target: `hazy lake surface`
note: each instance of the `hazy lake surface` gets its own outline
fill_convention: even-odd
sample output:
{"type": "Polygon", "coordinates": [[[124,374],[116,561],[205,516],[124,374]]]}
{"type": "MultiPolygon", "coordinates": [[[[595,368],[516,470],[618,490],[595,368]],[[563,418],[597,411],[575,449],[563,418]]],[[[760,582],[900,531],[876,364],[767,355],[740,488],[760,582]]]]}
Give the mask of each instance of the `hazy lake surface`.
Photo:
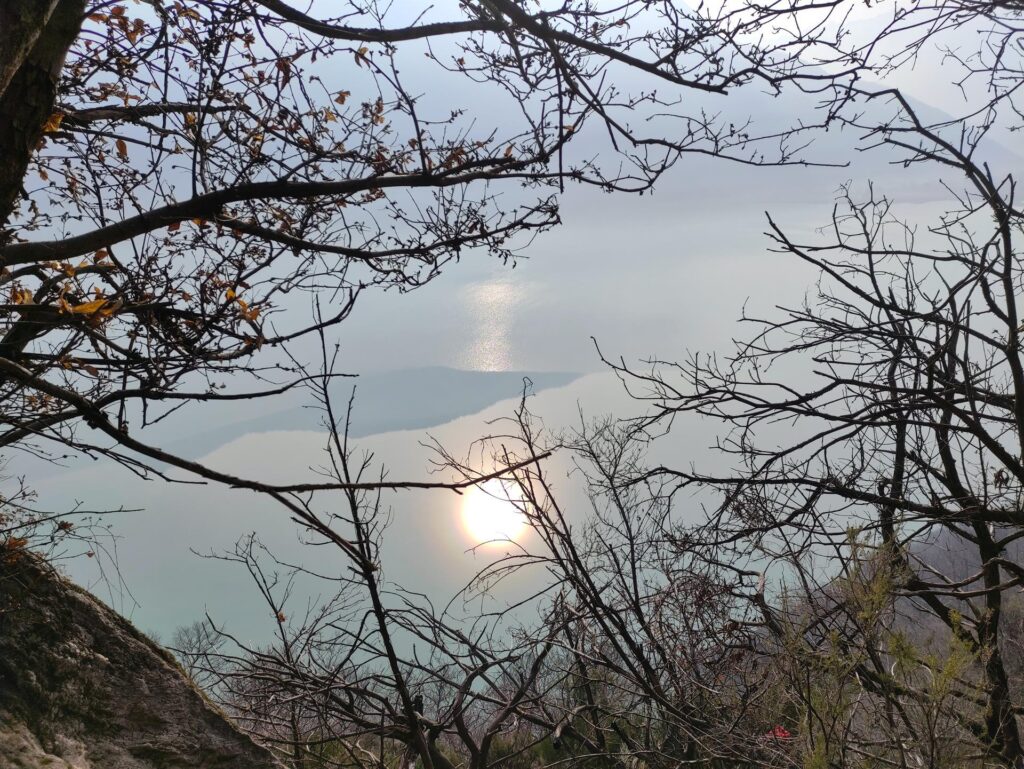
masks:
{"type": "MultiPolygon", "coordinates": [[[[948,195],[936,179],[870,158],[847,169],[756,169],[700,159],[680,163],[652,196],[632,198],[569,188],[564,199],[564,226],[539,238],[513,267],[470,252],[432,283],[410,294],[366,295],[340,333],[343,369],[364,375],[356,400],[357,446],[374,453],[393,478],[428,478],[431,455],[421,444],[430,435],[458,454],[516,406],[525,371],[535,382],[534,408],[555,431],[588,415],[635,410],[615,378],[602,369],[593,338],[606,356],[635,362],[651,357],[678,359],[688,350],[727,350],[730,340],[745,333],[735,323],[744,306],[751,315],[770,314],[776,305],[799,303],[815,277],[789,256],[771,252],[765,235],[767,210],[791,235],[807,239],[828,222],[837,188],[847,180],[863,189],[870,177],[895,198],[896,212],[923,222],[945,206],[948,195]]],[[[93,508],[121,505],[144,510],[114,517],[119,566],[130,594],[99,592],[142,626],[164,635],[208,612],[245,636],[261,637],[267,618],[244,574],[191,553],[223,550],[247,532],[255,531],[280,554],[329,571],[339,561],[330,550],[302,548],[295,526],[281,509],[253,494],[221,488],[141,480],[110,464],[77,461],[46,475],[40,504],[59,510],[80,501],[93,508]]],[[[183,412],[153,433],[163,444],[248,477],[294,481],[310,477],[321,460],[324,437],[306,403],[287,399],[271,407],[246,405],[183,412]]],[[[388,496],[394,519],[384,555],[387,578],[416,588],[442,602],[478,568],[488,553],[474,553],[459,519],[461,498],[451,493],[406,493],[388,496]]],[[[704,459],[715,436],[710,426],[692,425],[661,449],[681,465],[704,459]]],[[[549,465],[573,517],[584,521],[588,506],[562,457],[549,465]]],[[[95,583],[95,564],[83,560],[70,566],[78,580],[95,583]]]]}

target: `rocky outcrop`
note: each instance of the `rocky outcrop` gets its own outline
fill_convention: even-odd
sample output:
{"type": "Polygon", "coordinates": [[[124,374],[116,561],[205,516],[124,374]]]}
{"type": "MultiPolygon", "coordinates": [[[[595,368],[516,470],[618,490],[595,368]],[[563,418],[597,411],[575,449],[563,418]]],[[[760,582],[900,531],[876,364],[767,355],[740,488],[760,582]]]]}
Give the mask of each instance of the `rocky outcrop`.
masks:
{"type": "Polygon", "coordinates": [[[50,567],[27,554],[0,554],[0,769],[280,769],[268,752],[240,732],[188,681],[172,656],[95,598],[58,576],[50,567]]]}

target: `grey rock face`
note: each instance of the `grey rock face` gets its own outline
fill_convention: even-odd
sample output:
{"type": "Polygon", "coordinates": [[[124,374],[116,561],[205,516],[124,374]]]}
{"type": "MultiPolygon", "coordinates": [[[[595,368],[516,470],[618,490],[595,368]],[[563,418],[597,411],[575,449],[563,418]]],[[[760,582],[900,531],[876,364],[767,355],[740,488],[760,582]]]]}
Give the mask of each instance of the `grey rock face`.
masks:
{"type": "Polygon", "coordinates": [[[239,731],[191,685],[171,655],[140,633],[126,620],[28,554],[0,554],[0,769],[269,769],[281,769],[270,753],[239,731]]]}

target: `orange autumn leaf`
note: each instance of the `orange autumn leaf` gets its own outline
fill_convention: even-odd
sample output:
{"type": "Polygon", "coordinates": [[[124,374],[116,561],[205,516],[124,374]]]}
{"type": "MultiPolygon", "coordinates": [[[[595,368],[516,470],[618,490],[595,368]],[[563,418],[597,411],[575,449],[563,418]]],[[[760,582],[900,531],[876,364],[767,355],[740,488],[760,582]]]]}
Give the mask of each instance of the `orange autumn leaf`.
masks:
{"type": "Polygon", "coordinates": [[[258,317],[260,313],[260,309],[257,307],[249,307],[248,303],[240,298],[236,298],[236,302],[240,309],[240,315],[245,319],[249,321],[255,321],[258,317]]]}

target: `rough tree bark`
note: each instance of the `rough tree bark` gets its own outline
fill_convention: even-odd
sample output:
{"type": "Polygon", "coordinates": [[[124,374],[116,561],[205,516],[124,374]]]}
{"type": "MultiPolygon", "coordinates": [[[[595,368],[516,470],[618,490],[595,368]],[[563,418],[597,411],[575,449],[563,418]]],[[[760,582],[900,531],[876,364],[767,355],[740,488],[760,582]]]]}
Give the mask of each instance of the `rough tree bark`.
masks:
{"type": "Polygon", "coordinates": [[[0,5],[0,226],[5,225],[13,212],[16,200],[22,188],[24,175],[53,109],[59,77],[69,48],[79,32],[85,8],[84,0],[14,0],[0,5]]]}

